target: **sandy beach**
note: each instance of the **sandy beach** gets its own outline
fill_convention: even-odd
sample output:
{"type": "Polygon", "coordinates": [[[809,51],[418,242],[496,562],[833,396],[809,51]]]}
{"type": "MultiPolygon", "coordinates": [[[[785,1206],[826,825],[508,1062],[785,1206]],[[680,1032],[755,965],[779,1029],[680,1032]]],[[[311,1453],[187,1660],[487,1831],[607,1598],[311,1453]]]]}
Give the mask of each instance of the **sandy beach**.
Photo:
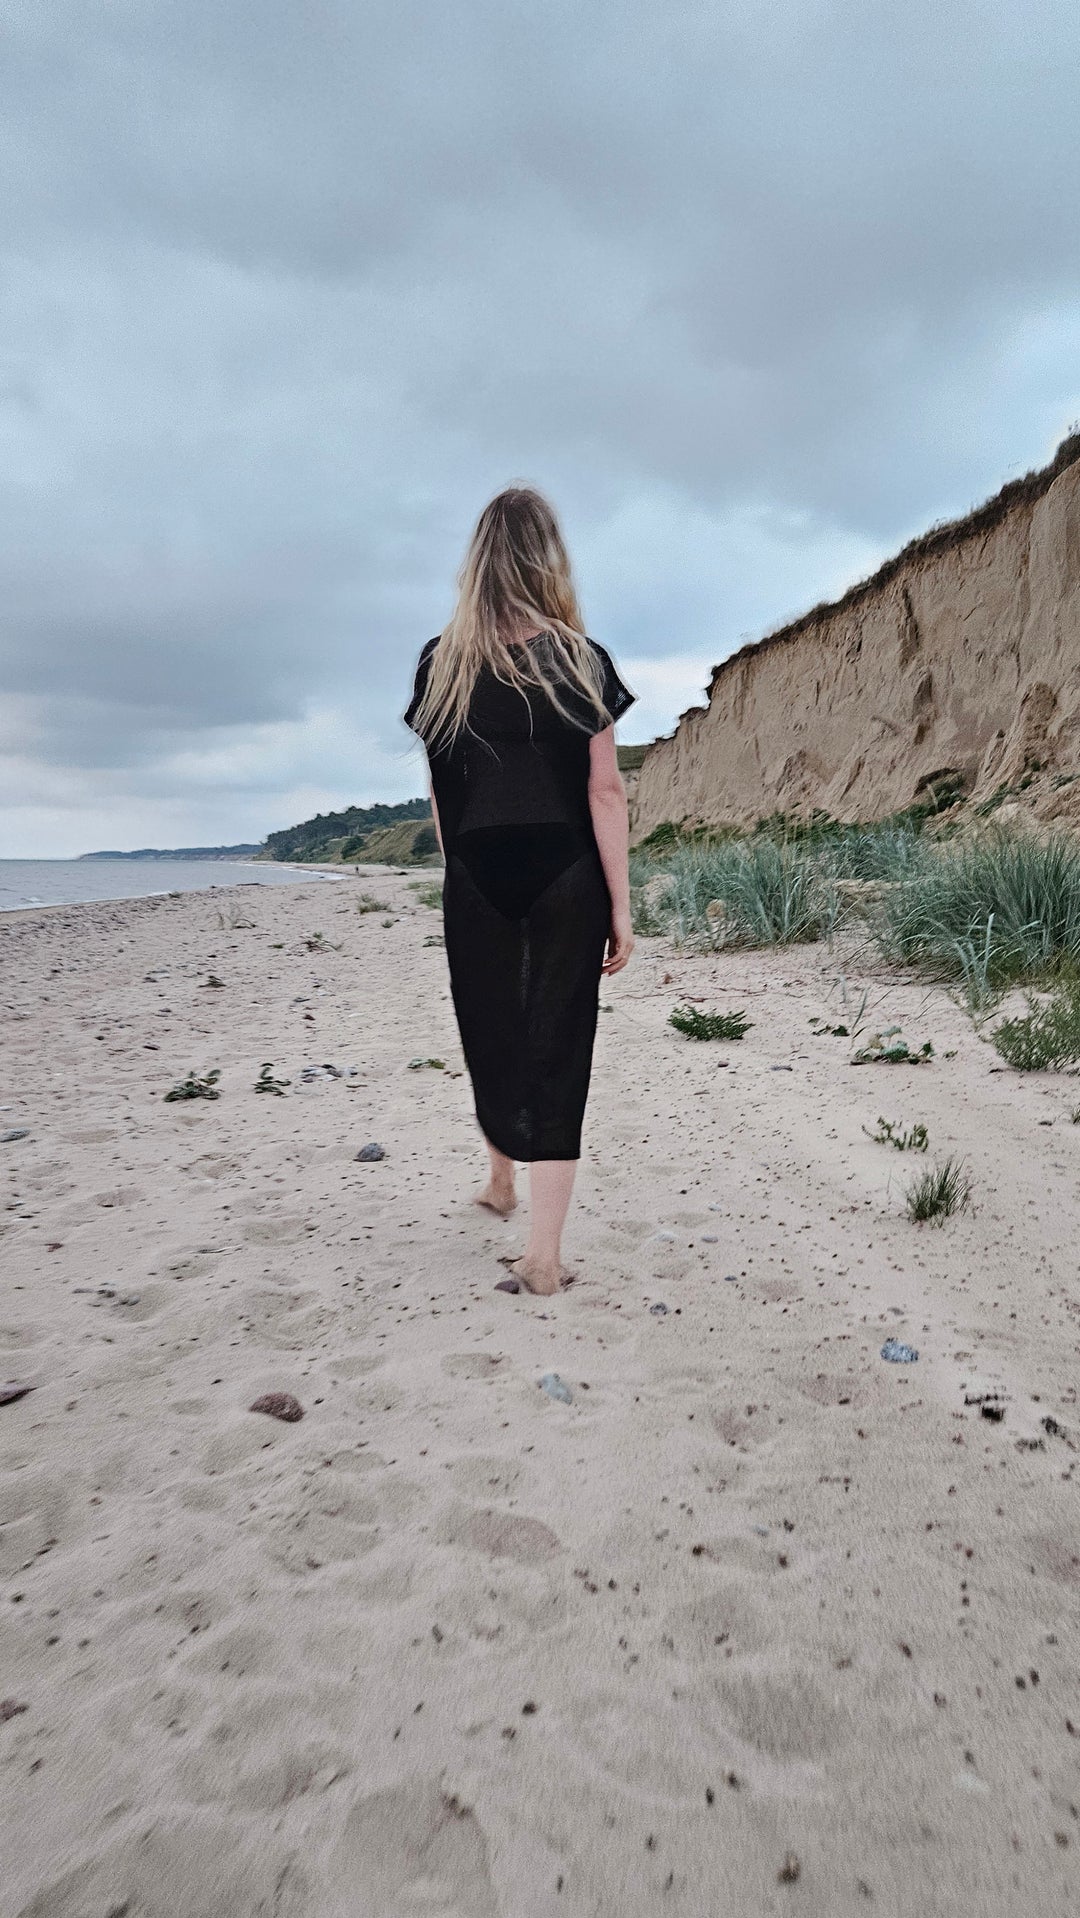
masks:
{"type": "Polygon", "coordinates": [[[414,889],[439,877],[376,871],[326,886],[251,888],[25,912],[0,919],[0,1134],[1,1237],[3,1379],[36,1388],[0,1408],[0,1779],[3,1918],[714,1918],[867,1912],[997,1918],[1067,1911],[1080,1894],[1079,1381],[1080,1089],[1074,1076],[1009,1072],[943,992],[871,968],[851,973],[848,992],[936,1054],[928,1066],[851,1066],[845,1039],[812,1036],[811,1018],[841,1019],[836,958],[823,947],[694,958],[643,939],[628,970],[604,986],[580,1178],[565,1249],[576,1283],[554,1301],[496,1292],[501,1255],[521,1249],[526,1205],[506,1223],[469,1203],[485,1172],[433,911],[414,889]],[[908,1220],[903,1187],[920,1164],[866,1136],[880,1117],[928,1126],[930,1153],[966,1159],[974,1204],[939,1229],[908,1220]],[[741,1043],[696,1045],[666,1023],[686,998],[752,1019],[741,1043]],[[165,1103],[188,1069],[220,1071],[220,1099],[165,1103]],[[263,1393],[294,1393],[304,1416],[291,1424],[248,1408],[263,1393]],[[253,1092],[265,1061],[291,1082],[282,1097],[253,1092]],[[913,1364],[882,1360],[889,1337],[918,1349],[913,1364]],[[569,1403],[539,1386],[555,1372],[569,1403]]]}

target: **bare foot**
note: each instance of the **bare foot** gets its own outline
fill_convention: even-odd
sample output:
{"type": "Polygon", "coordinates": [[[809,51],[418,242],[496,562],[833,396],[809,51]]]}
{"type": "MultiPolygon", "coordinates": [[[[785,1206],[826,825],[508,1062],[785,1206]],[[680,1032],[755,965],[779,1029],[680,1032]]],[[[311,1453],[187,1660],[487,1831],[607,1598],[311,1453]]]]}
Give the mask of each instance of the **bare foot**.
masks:
{"type": "Polygon", "coordinates": [[[573,1283],[574,1275],[567,1266],[550,1263],[542,1263],[522,1255],[516,1258],[507,1257],[500,1261],[513,1271],[513,1275],[528,1291],[541,1296],[552,1295],[573,1283]]]}
{"type": "Polygon", "coordinates": [[[482,1191],[473,1197],[472,1203],[493,1211],[505,1218],[516,1208],[518,1201],[513,1186],[496,1186],[493,1181],[489,1181],[482,1191]]]}

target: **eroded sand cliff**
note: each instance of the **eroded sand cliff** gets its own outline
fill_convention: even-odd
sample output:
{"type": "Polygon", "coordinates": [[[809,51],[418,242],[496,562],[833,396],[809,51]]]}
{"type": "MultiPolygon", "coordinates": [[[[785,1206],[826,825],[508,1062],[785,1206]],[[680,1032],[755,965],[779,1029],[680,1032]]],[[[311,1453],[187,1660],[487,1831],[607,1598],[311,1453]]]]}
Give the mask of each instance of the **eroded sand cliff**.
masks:
{"type": "Polygon", "coordinates": [[[747,825],[778,810],[804,813],[816,806],[843,820],[878,818],[909,806],[936,781],[962,788],[974,803],[1013,791],[1042,818],[1080,817],[1080,433],[1065,441],[1048,467],[1014,482],[966,518],[930,530],[832,605],[822,605],[715,667],[706,706],[683,713],[673,733],[648,749],[631,797],[632,839],[637,842],[662,821],[747,825]]]}

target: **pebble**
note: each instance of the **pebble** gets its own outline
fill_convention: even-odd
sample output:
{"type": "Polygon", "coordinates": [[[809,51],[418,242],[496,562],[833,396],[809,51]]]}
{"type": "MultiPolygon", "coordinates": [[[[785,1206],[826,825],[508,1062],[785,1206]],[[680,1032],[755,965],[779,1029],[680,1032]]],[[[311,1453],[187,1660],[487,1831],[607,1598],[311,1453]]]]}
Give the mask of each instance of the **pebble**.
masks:
{"type": "Polygon", "coordinates": [[[383,1160],[386,1155],[384,1148],[377,1143],[372,1142],[362,1147],[356,1154],[356,1160],[360,1162],[373,1162],[383,1160]]]}
{"type": "Polygon", "coordinates": [[[651,1315],[659,1317],[667,1314],[669,1309],[665,1303],[661,1302],[656,1302],[649,1308],[651,1315]]]}
{"type": "Polygon", "coordinates": [[[11,1143],[30,1136],[28,1128],[10,1128],[0,1134],[0,1143],[11,1143]]]}
{"type": "Polygon", "coordinates": [[[519,1281],[513,1278],[509,1278],[496,1282],[494,1289],[505,1293],[514,1294],[518,1294],[521,1289],[519,1281]]]}
{"type": "Polygon", "coordinates": [[[702,1242],[707,1243],[714,1244],[719,1242],[718,1235],[710,1234],[702,1234],[702,1242]]]}
{"type": "Polygon", "coordinates": [[[295,1422],[303,1417],[303,1409],[299,1402],[291,1393],[269,1393],[258,1398],[248,1409],[254,1412],[264,1413],[286,1422],[295,1422]]]}
{"type": "Polygon", "coordinates": [[[15,1402],[35,1389],[34,1385],[26,1384],[10,1383],[0,1387],[0,1405],[15,1402]]]}
{"type": "Polygon", "coordinates": [[[557,1373],[550,1373],[542,1376],[539,1382],[541,1388],[549,1397],[567,1404],[572,1403],[573,1395],[570,1389],[557,1373]]]}
{"type": "Polygon", "coordinates": [[[737,1275],[724,1275],[724,1282],[728,1282],[733,1283],[737,1282],[737,1275]]]}
{"type": "Polygon", "coordinates": [[[910,1363],[916,1361],[919,1355],[917,1350],[906,1343],[890,1338],[882,1346],[880,1355],[884,1360],[894,1363],[910,1363]]]}

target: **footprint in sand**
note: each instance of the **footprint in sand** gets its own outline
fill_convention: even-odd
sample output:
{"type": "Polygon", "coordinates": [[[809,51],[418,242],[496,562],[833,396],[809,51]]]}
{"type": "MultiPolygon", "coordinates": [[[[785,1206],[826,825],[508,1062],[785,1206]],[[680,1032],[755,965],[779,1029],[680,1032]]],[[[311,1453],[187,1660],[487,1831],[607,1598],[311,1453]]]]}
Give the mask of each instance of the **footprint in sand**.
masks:
{"type": "Polygon", "coordinates": [[[341,1837],[330,1856],[326,1894],[319,1900],[326,1918],[360,1918],[361,1910],[376,1918],[405,1918],[407,1914],[430,1914],[430,1918],[503,1918],[491,1878],[488,1841],[476,1813],[438,1778],[426,1776],[359,1799],[348,1814],[341,1837]],[[358,1902],[357,1888],[363,1887],[363,1902],[358,1902]]]}
{"type": "Polygon", "coordinates": [[[750,1594],[748,1585],[732,1585],[675,1608],[666,1614],[660,1625],[660,1645],[669,1655],[713,1671],[726,1659],[747,1657],[761,1649],[766,1639],[760,1620],[760,1607],[750,1594]]]}
{"type": "Polygon", "coordinates": [[[251,1217],[237,1221],[238,1227],[247,1241],[254,1244],[295,1244],[308,1235],[316,1234],[317,1226],[298,1215],[279,1215],[275,1217],[251,1217]]]}
{"type": "Polygon", "coordinates": [[[510,1497],[516,1490],[525,1476],[523,1468],[515,1462],[493,1456],[481,1457],[468,1456],[449,1462],[446,1468],[447,1479],[454,1490],[465,1497],[486,1499],[510,1497]]]}
{"type": "MultiPolygon", "coordinates": [[[[134,1834],[125,1833],[106,1851],[51,1880],[18,1909],[18,1918],[111,1918],[165,1918],[165,1914],[184,1913],[190,1918],[211,1918],[211,1914],[264,1912],[276,1918],[307,1918],[320,1904],[306,1871],[283,1839],[272,1838],[248,1817],[229,1821],[211,1813],[165,1811],[134,1834]]],[[[348,1918],[357,1918],[355,1902],[348,1918]]]]}
{"type": "Polygon", "coordinates": [[[447,1355],[442,1361],[442,1369],[448,1376],[482,1380],[490,1380],[510,1369],[510,1362],[506,1355],[477,1352],[447,1355]]]}
{"type": "Polygon", "coordinates": [[[851,1736],[853,1729],[848,1713],[832,1703],[817,1682],[797,1669],[778,1672],[773,1662],[769,1670],[726,1672],[712,1686],[722,1723],[744,1742],[770,1758],[786,1763],[817,1759],[851,1736]]]}
{"type": "Polygon", "coordinates": [[[452,1513],[445,1521],[442,1533],[444,1542],[462,1546],[495,1559],[506,1558],[525,1564],[534,1564],[559,1557],[565,1549],[554,1532],[538,1519],[490,1509],[452,1513]]]}

